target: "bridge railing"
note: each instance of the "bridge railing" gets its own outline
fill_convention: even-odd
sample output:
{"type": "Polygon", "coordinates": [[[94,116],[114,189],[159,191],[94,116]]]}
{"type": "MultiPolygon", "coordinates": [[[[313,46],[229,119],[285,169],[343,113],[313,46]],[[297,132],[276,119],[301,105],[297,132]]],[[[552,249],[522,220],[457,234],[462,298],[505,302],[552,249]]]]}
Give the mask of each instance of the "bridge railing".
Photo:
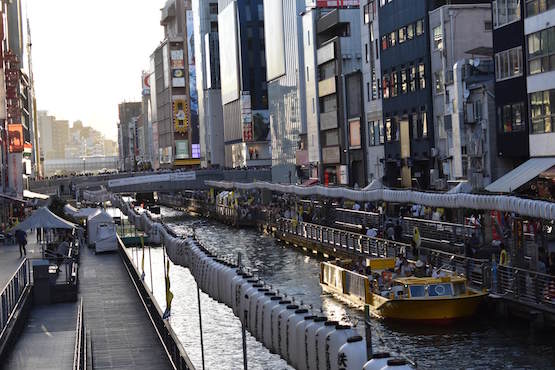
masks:
{"type": "Polygon", "coordinates": [[[20,302],[27,288],[29,288],[31,284],[31,267],[28,259],[24,259],[19,266],[6,285],[2,290],[0,294],[0,341],[4,338],[9,325],[14,314],[17,310],[20,304],[20,302]]]}
{"type": "Polygon", "coordinates": [[[462,244],[471,237],[475,233],[480,232],[477,226],[453,223],[408,217],[403,217],[402,221],[404,228],[405,234],[413,235],[415,228],[418,228],[421,237],[432,239],[436,241],[445,241],[451,244],[462,244]]]}

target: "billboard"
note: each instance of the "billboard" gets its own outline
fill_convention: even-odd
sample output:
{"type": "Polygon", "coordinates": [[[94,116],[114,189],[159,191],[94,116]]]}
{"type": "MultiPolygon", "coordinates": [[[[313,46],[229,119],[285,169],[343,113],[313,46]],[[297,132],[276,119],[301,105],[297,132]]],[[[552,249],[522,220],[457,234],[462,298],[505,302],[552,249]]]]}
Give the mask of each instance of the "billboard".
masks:
{"type": "Polygon", "coordinates": [[[187,45],[189,76],[189,111],[190,115],[189,119],[190,125],[194,130],[198,125],[198,97],[196,73],[196,62],[194,42],[194,29],[193,12],[187,9],[186,14],[187,40],[187,45]]]}
{"type": "Polygon", "coordinates": [[[256,110],[252,112],[253,130],[253,141],[271,141],[270,119],[269,110],[256,110]]]}
{"type": "Polygon", "coordinates": [[[189,149],[189,144],[188,140],[176,140],[175,142],[176,150],[175,159],[177,160],[182,159],[186,159],[190,158],[189,149]]]}
{"type": "Polygon", "coordinates": [[[175,132],[182,133],[186,133],[188,128],[188,102],[184,99],[173,99],[173,114],[174,126],[175,132]]]}
{"type": "Polygon", "coordinates": [[[360,0],[317,0],[316,5],[319,8],[329,8],[350,7],[358,7],[360,4],[360,0]]]}
{"type": "Polygon", "coordinates": [[[245,142],[253,140],[253,127],[252,116],[251,99],[250,92],[243,92],[241,96],[241,121],[243,133],[243,141],[245,142]]]}
{"type": "Polygon", "coordinates": [[[24,151],[24,142],[23,129],[23,125],[18,123],[13,124],[8,124],[8,137],[9,153],[20,153],[24,151]]]}
{"type": "Polygon", "coordinates": [[[284,75],[286,73],[285,54],[284,29],[283,2],[274,0],[264,0],[265,44],[267,75],[267,82],[284,75]]]}
{"type": "Polygon", "coordinates": [[[222,104],[226,104],[239,99],[239,83],[238,44],[237,5],[234,0],[218,14],[219,34],[220,58],[221,80],[221,84],[222,104]]]}
{"type": "Polygon", "coordinates": [[[185,71],[184,54],[183,50],[177,49],[179,50],[171,50],[170,54],[171,62],[172,87],[185,87],[185,71]]]}

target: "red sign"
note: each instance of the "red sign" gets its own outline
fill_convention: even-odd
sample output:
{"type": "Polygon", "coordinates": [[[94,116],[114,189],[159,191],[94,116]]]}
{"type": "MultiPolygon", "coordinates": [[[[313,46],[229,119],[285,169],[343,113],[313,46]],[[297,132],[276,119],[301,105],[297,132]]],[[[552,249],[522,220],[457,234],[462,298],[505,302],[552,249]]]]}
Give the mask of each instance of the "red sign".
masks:
{"type": "Polygon", "coordinates": [[[23,124],[8,124],[8,137],[9,153],[20,153],[24,151],[24,147],[23,128],[23,124]]]}

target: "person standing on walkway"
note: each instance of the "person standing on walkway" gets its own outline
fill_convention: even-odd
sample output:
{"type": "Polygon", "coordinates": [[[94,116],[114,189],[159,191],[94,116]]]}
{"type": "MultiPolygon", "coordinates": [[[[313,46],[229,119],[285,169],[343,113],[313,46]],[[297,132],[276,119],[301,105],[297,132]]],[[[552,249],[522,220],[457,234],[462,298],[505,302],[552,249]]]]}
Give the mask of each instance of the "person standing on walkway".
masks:
{"type": "Polygon", "coordinates": [[[20,258],[27,255],[26,254],[27,235],[24,230],[19,229],[15,231],[15,235],[16,241],[19,246],[20,258]]]}

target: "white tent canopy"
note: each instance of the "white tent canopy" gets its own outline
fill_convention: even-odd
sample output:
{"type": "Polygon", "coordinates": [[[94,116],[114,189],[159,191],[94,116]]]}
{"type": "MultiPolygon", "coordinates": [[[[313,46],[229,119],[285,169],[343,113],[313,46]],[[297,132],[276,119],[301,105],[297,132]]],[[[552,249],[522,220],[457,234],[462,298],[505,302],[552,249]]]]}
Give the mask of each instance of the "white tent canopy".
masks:
{"type": "Polygon", "coordinates": [[[95,208],[81,208],[79,209],[74,207],[67,203],[64,207],[64,211],[66,214],[71,216],[75,218],[82,218],[86,219],[98,210],[95,208]]]}
{"type": "Polygon", "coordinates": [[[26,230],[39,228],[48,229],[73,229],[77,228],[77,225],[65,220],[51,212],[47,207],[42,207],[34,212],[27,218],[25,220],[14,227],[14,230],[26,230]]]}

